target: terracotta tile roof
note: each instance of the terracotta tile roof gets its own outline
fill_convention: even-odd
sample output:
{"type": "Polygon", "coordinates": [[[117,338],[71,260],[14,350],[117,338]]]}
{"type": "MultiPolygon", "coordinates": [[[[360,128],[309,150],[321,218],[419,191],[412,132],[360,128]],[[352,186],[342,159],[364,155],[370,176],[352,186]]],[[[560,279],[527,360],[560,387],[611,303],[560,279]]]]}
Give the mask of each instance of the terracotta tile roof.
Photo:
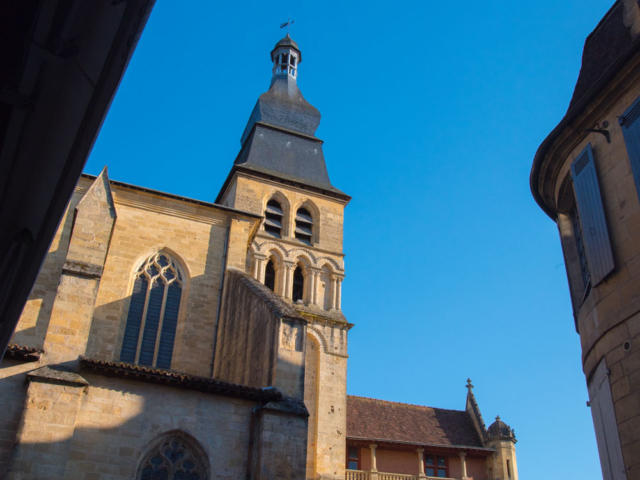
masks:
{"type": "Polygon", "coordinates": [[[461,446],[483,448],[483,444],[477,434],[469,415],[464,411],[442,409],[354,396],[347,396],[347,437],[353,439],[362,439],[424,445],[453,446],[461,446]]]}
{"type": "Polygon", "coordinates": [[[98,360],[80,357],[80,366],[84,369],[112,377],[119,377],[199,391],[209,393],[266,402],[282,400],[283,396],[278,390],[272,387],[258,388],[235,384],[211,378],[187,374],[169,370],[148,367],[122,362],[98,360]]]}

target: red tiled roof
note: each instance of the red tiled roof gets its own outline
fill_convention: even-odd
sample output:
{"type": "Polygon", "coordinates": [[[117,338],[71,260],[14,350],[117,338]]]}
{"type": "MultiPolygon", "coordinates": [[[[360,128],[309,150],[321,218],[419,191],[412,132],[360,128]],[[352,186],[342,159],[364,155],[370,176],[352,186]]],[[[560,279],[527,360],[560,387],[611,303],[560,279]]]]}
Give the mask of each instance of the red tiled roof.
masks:
{"type": "Polygon", "coordinates": [[[354,396],[347,396],[347,437],[353,439],[360,439],[429,445],[478,447],[483,448],[482,443],[467,412],[463,411],[442,409],[354,396]]]}

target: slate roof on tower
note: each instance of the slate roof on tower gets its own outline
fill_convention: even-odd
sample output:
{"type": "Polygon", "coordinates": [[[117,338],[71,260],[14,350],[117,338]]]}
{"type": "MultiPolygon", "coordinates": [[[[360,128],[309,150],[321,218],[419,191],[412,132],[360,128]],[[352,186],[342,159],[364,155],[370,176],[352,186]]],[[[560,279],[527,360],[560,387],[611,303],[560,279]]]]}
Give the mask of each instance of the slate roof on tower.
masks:
{"type": "Polygon", "coordinates": [[[320,112],[303,97],[297,85],[297,76],[298,66],[301,61],[301,53],[296,43],[288,35],[279,41],[271,52],[271,58],[274,64],[272,79],[269,89],[259,97],[251,114],[241,138],[241,150],[228,177],[219,194],[216,203],[220,200],[234,172],[243,170],[314,188],[326,193],[349,200],[349,197],[331,184],[327,170],[322,149],[323,141],[314,136],[320,121],[320,112]]]}

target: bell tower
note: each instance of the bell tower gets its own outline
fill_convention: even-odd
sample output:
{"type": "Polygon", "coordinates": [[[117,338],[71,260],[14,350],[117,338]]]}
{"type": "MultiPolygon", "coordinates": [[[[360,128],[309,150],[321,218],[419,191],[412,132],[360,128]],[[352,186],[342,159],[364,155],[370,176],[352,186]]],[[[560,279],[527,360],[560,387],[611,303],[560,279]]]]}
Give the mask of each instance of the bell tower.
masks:
{"type": "MultiPolygon", "coordinates": [[[[304,99],[298,87],[298,80],[302,55],[297,43],[288,34],[271,49],[272,72],[269,89],[258,98],[241,137],[241,149],[215,203],[261,215],[265,217],[249,249],[244,270],[294,306],[307,322],[305,328],[304,365],[299,366],[305,370],[304,399],[308,412],[307,479],[345,479],[347,334],[352,325],[347,322],[341,311],[341,288],[344,274],[343,233],[343,214],[350,197],[331,185],[322,149],[323,141],[314,135],[320,122],[320,112],[304,99]]],[[[247,248],[240,245],[234,246],[230,237],[230,248],[247,248]]]]}

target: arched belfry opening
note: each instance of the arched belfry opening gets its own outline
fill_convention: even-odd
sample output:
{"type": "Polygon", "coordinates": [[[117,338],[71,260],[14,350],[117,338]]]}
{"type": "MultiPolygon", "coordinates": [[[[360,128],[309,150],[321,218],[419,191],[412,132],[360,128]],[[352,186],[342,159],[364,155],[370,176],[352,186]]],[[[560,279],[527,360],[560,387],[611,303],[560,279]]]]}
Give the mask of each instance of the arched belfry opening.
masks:
{"type": "Polygon", "coordinates": [[[275,281],[276,273],[273,259],[269,259],[266,266],[265,271],[265,278],[264,283],[266,287],[275,292],[275,281]]]}
{"type": "Polygon", "coordinates": [[[295,303],[299,300],[302,301],[304,296],[304,274],[301,265],[297,265],[294,271],[293,278],[293,282],[292,299],[295,303]]]}

